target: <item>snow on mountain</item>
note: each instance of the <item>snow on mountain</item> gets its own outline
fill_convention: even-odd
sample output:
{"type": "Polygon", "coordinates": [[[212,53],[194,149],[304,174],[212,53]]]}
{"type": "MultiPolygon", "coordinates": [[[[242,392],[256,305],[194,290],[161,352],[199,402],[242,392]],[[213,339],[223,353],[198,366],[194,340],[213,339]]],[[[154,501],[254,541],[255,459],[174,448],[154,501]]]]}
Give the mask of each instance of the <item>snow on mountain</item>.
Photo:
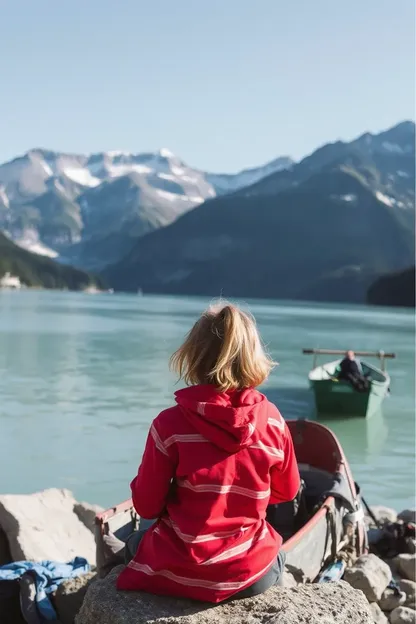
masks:
{"type": "Polygon", "coordinates": [[[109,236],[117,229],[142,234],[152,229],[166,225],[184,213],[207,200],[239,189],[292,164],[289,158],[280,158],[262,167],[245,170],[236,174],[209,174],[188,166],[166,147],[156,152],[137,153],[115,150],[87,155],[71,154],[36,148],[13,160],[0,165],[0,229],[6,230],[19,245],[37,253],[54,257],[60,252],[67,254],[66,246],[109,236]],[[125,183],[113,184],[125,179],[125,183]]]}
{"type": "Polygon", "coordinates": [[[75,167],[68,167],[64,169],[64,173],[68,178],[77,183],[83,186],[88,187],[93,187],[97,186],[101,183],[100,179],[92,175],[91,172],[83,167],[73,168],[75,167]]]}
{"type": "Polygon", "coordinates": [[[393,156],[404,156],[414,154],[415,144],[415,124],[411,121],[404,121],[378,134],[365,133],[352,142],[352,145],[356,145],[362,148],[366,147],[370,152],[377,153],[391,154],[393,156]]]}
{"type": "Polygon", "coordinates": [[[395,199],[390,197],[379,191],[376,191],[375,195],[378,200],[390,207],[392,207],[397,203],[395,199]]]}
{"type": "Polygon", "coordinates": [[[22,237],[13,241],[21,247],[33,253],[40,255],[46,256],[52,258],[56,258],[58,255],[58,253],[52,249],[48,247],[39,241],[38,233],[34,230],[29,229],[24,232],[22,237]]]}
{"type": "Polygon", "coordinates": [[[295,163],[290,157],[281,157],[261,167],[246,169],[236,174],[217,174],[207,173],[206,178],[214,187],[218,195],[225,194],[236,191],[244,187],[254,184],[270,174],[290,168],[295,163]]]}
{"type": "Polygon", "coordinates": [[[0,185],[0,206],[1,204],[4,208],[8,209],[10,205],[10,202],[5,189],[4,187],[0,185]]]}
{"type": "MultiPolygon", "coordinates": [[[[379,134],[366,133],[350,143],[339,141],[323,146],[297,164],[288,157],[280,157],[260,167],[249,168],[234,174],[208,173],[188,166],[166,147],[156,152],[135,153],[119,150],[87,154],[72,154],[37,148],[0,166],[0,230],[5,230],[20,245],[38,253],[63,257],[86,267],[92,258],[97,267],[108,260],[117,261],[117,254],[125,254],[134,240],[156,229],[168,225],[203,202],[228,194],[240,193],[245,197],[274,193],[293,188],[306,181],[314,173],[341,161],[345,167],[354,168],[378,196],[378,201],[395,208],[414,209],[414,151],[415,127],[412,122],[403,122],[379,134]]],[[[354,203],[355,199],[349,189],[334,189],[340,201],[354,203]]]]}
{"type": "Polygon", "coordinates": [[[293,163],[290,158],[280,158],[261,167],[245,170],[236,174],[212,174],[188,167],[166,147],[155,153],[141,153],[137,154],[115,150],[89,155],[67,154],[40,149],[31,150],[24,155],[0,166],[0,184],[10,201],[22,203],[45,192],[53,181],[60,182],[63,176],[86,189],[96,187],[104,182],[127,175],[133,172],[195,186],[197,192],[193,192],[192,196],[197,197],[198,201],[221,194],[234,191],[257,181],[273,172],[290,167],[293,163]]]}

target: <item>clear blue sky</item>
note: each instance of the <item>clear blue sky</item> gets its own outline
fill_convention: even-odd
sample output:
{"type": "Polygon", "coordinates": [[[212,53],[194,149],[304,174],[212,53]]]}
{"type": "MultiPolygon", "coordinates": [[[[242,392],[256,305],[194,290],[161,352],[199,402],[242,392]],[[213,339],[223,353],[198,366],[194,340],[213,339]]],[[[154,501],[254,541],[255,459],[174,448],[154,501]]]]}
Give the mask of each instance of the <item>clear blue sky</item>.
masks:
{"type": "Polygon", "coordinates": [[[168,147],[191,165],[214,171],[230,171],[262,163],[284,153],[299,158],[325,142],[339,138],[350,139],[367,130],[378,131],[404,119],[414,118],[414,0],[19,0],[0,0],[1,18],[0,55],[0,162],[36,147],[87,153],[109,149],[140,151],[168,147]]]}

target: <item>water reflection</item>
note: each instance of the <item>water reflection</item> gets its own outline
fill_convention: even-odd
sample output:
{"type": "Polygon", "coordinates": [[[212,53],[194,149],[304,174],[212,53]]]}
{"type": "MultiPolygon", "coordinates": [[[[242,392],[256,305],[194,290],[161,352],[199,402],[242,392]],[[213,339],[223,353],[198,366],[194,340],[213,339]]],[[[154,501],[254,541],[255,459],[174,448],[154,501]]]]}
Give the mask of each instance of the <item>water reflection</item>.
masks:
{"type": "Polygon", "coordinates": [[[338,438],[346,453],[350,462],[359,463],[365,463],[367,459],[373,455],[379,455],[382,451],[385,445],[388,435],[388,427],[383,415],[382,411],[375,413],[369,418],[361,418],[355,417],[343,418],[327,416],[326,418],[319,417],[319,420],[333,431],[338,438]]]}
{"type": "Polygon", "coordinates": [[[336,415],[316,416],[314,405],[313,393],[308,388],[296,387],[286,387],[280,388],[274,387],[263,390],[269,400],[277,405],[286,420],[304,418],[317,421],[325,425],[334,432],[342,446],[350,463],[355,464],[364,464],[372,456],[377,456],[381,454],[387,440],[389,431],[387,423],[381,410],[375,413],[369,418],[355,417],[341,418],[336,415]]]}
{"type": "Polygon", "coordinates": [[[313,395],[307,387],[267,387],[262,390],[269,400],[276,405],[286,420],[291,419],[301,419],[299,418],[315,419],[314,412],[313,395]]]}

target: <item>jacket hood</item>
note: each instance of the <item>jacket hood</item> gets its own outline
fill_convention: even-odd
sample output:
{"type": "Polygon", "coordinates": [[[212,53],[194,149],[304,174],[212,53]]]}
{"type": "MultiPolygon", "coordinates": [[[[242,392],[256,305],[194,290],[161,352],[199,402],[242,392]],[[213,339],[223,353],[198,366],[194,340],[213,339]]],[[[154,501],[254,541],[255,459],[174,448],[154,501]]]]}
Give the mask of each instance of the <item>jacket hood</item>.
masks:
{"type": "Polygon", "coordinates": [[[197,431],[216,446],[230,453],[234,453],[254,443],[262,437],[267,425],[268,401],[266,397],[255,389],[247,389],[236,391],[220,392],[212,385],[197,385],[180,390],[175,393],[176,402],[181,408],[184,415],[197,431]]]}

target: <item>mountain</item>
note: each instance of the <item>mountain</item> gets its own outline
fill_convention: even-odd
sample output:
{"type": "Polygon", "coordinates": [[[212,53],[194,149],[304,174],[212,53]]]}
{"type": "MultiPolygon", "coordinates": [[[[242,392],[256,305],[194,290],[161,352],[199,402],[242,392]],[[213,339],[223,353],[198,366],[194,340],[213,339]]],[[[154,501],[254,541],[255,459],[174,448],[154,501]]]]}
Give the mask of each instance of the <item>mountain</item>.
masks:
{"type": "Polygon", "coordinates": [[[384,275],[377,279],[370,287],[367,294],[367,299],[370,304],[389,306],[415,307],[415,267],[413,266],[403,271],[384,275]]]}
{"type": "Polygon", "coordinates": [[[205,176],[208,182],[212,184],[216,192],[216,196],[230,193],[254,184],[268,175],[291,168],[295,161],[288,157],[280,157],[262,166],[243,170],[239,173],[235,174],[218,174],[206,173],[205,176]]]}
{"type": "Polygon", "coordinates": [[[306,181],[315,173],[328,171],[337,166],[352,171],[363,179],[373,191],[383,194],[382,200],[398,204],[398,208],[414,208],[415,196],[415,123],[410,121],[405,121],[382,133],[375,135],[368,133],[349,143],[339,141],[325,145],[292,167],[272,174],[258,183],[240,191],[244,195],[265,195],[291,189],[306,181]]]}
{"type": "Polygon", "coordinates": [[[103,281],[99,278],[94,277],[82,270],[60,264],[49,258],[28,252],[15,244],[0,231],[0,276],[2,276],[7,272],[19,277],[22,283],[28,286],[75,290],[82,290],[90,286],[103,287],[103,281]]]}
{"type": "Polygon", "coordinates": [[[37,252],[60,257],[60,261],[71,262],[95,268],[117,260],[140,236],[173,222],[177,217],[212,197],[237,190],[244,185],[254,183],[266,175],[292,165],[291,158],[280,158],[262,167],[246,170],[234,175],[210,174],[189,167],[168,150],[163,149],[156,153],[135,154],[115,151],[89,155],[66,154],[42,149],[34,149],[22,156],[0,166],[0,225],[19,245],[37,252]]]}
{"type": "Polygon", "coordinates": [[[414,171],[415,167],[414,124],[406,122],[378,135],[365,135],[350,143],[338,142],[321,148],[290,169],[276,172],[247,188],[208,201],[182,216],[169,226],[149,234],[138,241],[122,260],[103,273],[115,288],[133,291],[140,287],[143,291],[235,297],[263,297],[336,301],[365,302],[368,286],[381,274],[406,268],[414,261],[414,171]]]}

